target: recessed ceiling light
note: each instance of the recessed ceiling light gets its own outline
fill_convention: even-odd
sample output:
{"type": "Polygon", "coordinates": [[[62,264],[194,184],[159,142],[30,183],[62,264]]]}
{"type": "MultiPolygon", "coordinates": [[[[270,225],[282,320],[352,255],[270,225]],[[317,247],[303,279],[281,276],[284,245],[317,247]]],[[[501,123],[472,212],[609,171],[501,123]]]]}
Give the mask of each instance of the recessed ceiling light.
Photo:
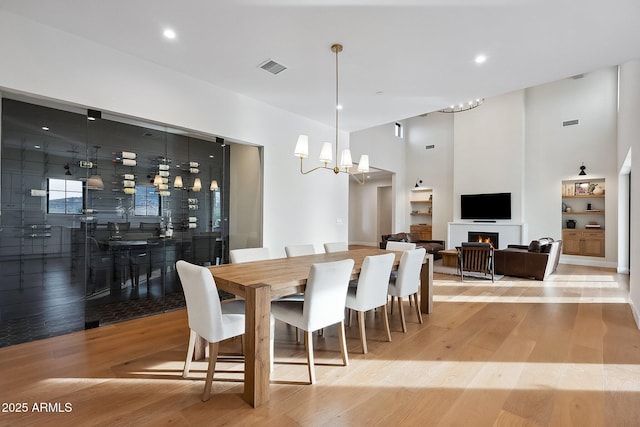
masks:
{"type": "Polygon", "coordinates": [[[487,56],[482,54],[476,56],[475,61],[478,64],[482,64],[486,62],[487,58],[487,56]]]}
{"type": "Polygon", "coordinates": [[[340,104],[339,103],[336,107],[337,110],[342,110],[343,108],[344,107],[340,104]]]}
{"type": "Polygon", "coordinates": [[[163,33],[164,37],[168,39],[172,40],[176,38],[176,34],[174,30],[170,28],[168,28],[163,31],[163,33]]]}
{"type": "Polygon", "coordinates": [[[34,145],[35,150],[36,149],[40,149],[42,147],[39,145],[34,145]]]}
{"type": "Polygon", "coordinates": [[[47,131],[49,131],[49,127],[45,126],[42,126],[42,130],[47,131]]]}

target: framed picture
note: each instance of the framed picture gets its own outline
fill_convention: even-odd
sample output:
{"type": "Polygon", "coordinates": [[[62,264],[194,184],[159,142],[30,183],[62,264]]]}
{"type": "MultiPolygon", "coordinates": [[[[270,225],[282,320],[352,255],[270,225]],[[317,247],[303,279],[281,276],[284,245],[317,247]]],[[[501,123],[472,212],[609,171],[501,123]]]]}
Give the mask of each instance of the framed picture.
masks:
{"type": "Polygon", "coordinates": [[[585,195],[589,194],[590,183],[588,182],[577,182],[579,183],[575,183],[575,195],[585,195]]]}

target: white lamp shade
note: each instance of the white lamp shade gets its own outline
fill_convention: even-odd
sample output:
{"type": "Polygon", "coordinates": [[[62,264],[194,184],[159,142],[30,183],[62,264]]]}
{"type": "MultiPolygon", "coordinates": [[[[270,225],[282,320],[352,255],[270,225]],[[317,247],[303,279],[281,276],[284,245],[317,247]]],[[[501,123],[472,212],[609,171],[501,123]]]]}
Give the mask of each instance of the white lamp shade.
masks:
{"type": "Polygon", "coordinates": [[[325,142],[320,153],[320,161],[327,163],[331,162],[332,160],[332,147],[331,143],[327,142],[325,142]]]}
{"type": "Polygon", "coordinates": [[[360,172],[365,173],[369,172],[369,159],[368,155],[361,155],[357,170],[360,172]]]}
{"type": "Polygon", "coordinates": [[[160,184],[162,184],[162,178],[161,176],[156,174],[153,182],[154,186],[156,186],[160,184]]]}
{"type": "Polygon", "coordinates": [[[341,161],[340,166],[344,168],[349,168],[353,166],[353,164],[350,149],[344,149],[342,152],[341,161]]]}
{"type": "Polygon", "coordinates": [[[100,175],[93,175],[88,178],[87,183],[87,188],[93,190],[104,190],[104,184],[102,179],[100,175]]]}
{"type": "Polygon", "coordinates": [[[200,178],[195,178],[194,183],[192,189],[194,192],[198,192],[200,191],[202,187],[201,180],[200,178]]]}
{"type": "Polygon", "coordinates": [[[210,191],[217,191],[219,189],[218,185],[217,180],[212,180],[210,186],[210,191]]]}
{"type": "Polygon", "coordinates": [[[296,156],[302,158],[308,157],[308,135],[304,135],[300,134],[298,138],[295,149],[294,154],[296,156]]]}
{"type": "Polygon", "coordinates": [[[123,190],[125,194],[131,195],[135,194],[135,188],[134,188],[126,187],[128,188],[124,188],[123,190]]]}
{"type": "Polygon", "coordinates": [[[174,188],[183,188],[183,181],[181,177],[182,176],[176,176],[173,184],[174,188]]]}

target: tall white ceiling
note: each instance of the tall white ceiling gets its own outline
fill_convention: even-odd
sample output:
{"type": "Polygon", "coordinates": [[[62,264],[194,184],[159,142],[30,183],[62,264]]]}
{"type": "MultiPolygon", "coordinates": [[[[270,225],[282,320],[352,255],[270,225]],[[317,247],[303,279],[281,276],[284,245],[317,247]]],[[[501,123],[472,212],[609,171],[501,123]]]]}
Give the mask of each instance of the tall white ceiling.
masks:
{"type": "Polygon", "coordinates": [[[91,40],[286,110],[330,125],[334,124],[335,58],[329,47],[337,41],[345,48],[340,55],[340,99],[345,108],[340,114],[340,129],[353,131],[438,110],[446,106],[473,98],[488,97],[580,74],[640,57],[640,0],[634,0],[311,0],[111,0],[101,1],[55,0],[0,0],[0,8],[50,26],[91,40]],[[275,77],[257,67],[271,57],[288,68],[275,77]],[[178,35],[172,42],[162,37],[165,27],[172,27],[178,35]],[[473,60],[479,53],[488,56],[486,63],[479,65],[473,60]]]}

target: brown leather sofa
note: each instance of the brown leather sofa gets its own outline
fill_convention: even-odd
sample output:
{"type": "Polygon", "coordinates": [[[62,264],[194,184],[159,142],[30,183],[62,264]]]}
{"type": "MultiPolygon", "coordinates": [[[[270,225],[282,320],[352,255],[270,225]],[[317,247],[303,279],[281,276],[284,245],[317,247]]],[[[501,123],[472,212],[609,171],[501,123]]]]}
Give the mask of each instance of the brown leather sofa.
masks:
{"type": "Polygon", "coordinates": [[[434,260],[442,257],[437,253],[446,248],[444,240],[421,240],[418,233],[412,233],[400,232],[400,233],[381,235],[381,241],[379,244],[381,249],[385,249],[387,241],[395,241],[416,243],[416,247],[424,247],[429,254],[433,254],[434,260]]]}
{"type": "Polygon", "coordinates": [[[542,238],[537,240],[533,240],[529,245],[509,245],[506,249],[496,250],[494,254],[495,264],[495,273],[498,274],[512,276],[516,277],[533,278],[537,280],[544,280],[557,269],[562,247],[562,240],[555,241],[550,238],[542,238]]]}

